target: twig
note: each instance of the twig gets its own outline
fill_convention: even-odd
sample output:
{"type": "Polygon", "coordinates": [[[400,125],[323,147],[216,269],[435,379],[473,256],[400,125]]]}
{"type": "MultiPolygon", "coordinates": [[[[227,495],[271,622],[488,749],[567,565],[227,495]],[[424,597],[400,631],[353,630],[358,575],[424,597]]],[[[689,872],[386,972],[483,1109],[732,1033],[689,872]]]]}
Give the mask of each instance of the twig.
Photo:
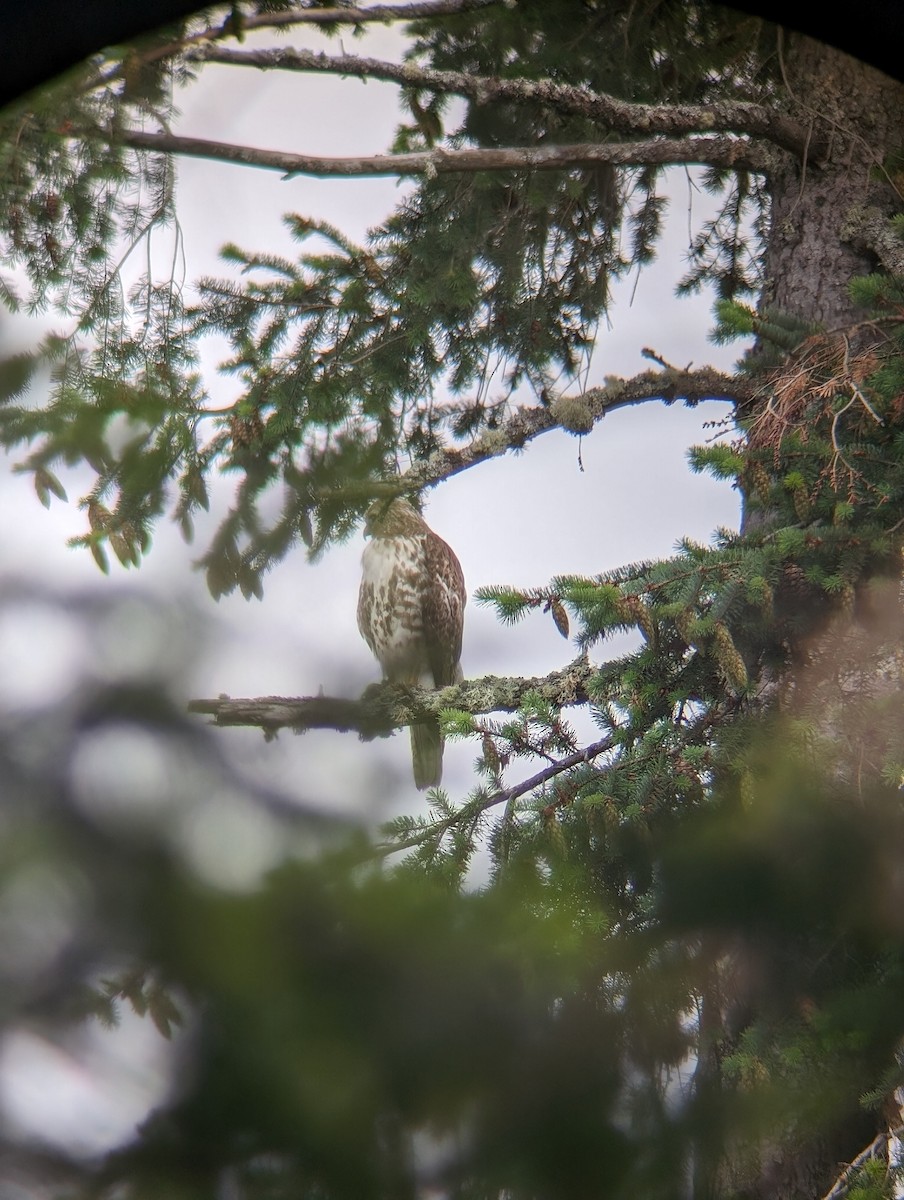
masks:
{"type": "Polygon", "coordinates": [[[836,486],[836,464],[839,459],[848,471],[851,479],[856,475],[856,471],[845,457],[837,438],[837,427],[841,417],[851,408],[855,401],[853,396],[845,405],[834,413],[831,425],[831,440],[835,453],[831,473],[833,487],[836,486]]]}
{"type": "Polygon", "coordinates": [[[858,399],[879,426],[884,425],[884,421],[871,405],[850,373],[850,343],[846,332],[843,336],[844,346],[844,372],[848,377],[848,382],[854,397],[858,399]]]}

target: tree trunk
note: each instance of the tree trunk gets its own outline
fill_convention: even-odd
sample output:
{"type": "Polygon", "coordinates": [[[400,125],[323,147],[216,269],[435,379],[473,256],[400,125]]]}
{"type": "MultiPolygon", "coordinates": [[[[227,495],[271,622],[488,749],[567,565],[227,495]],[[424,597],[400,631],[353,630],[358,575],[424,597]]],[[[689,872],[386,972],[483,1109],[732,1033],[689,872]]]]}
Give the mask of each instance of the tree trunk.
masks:
{"type": "Polygon", "coordinates": [[[900,146],[904,99],[903,84],[829,46],[798,36],[782,48],[784,95],[777,98],[793,117],[812,130],[814,155],[802,164],[789,160],[770,174],[772,212],[765,261],[764,307],[773,307],[830,330],[859,319],[847,292],[851,277],[876,269],[874,256],[847,243],[843,231],[854,206],[872,206],[887,214],[901,201],[884,169],[890,152],[900,146]]]}
{"type": "MultiPolygon", "coordinates": [[[[825,331],[848,330],[864,318],[849,296],[849,280],[878,269],[875,255],[850,240],[851,212],[870,206],[886,216],[901,208],[901,198],[888,175],[889,157],[901,144],[904,91],[902,84],[828,46],[803,37],[790,36],[779,45],[783,79],[774,102],[812,130],[812,153],[804,164],[786,159],[770,175],[771,216],[766,249],[762,309],[792,315],[825,331]]],[[[748,1200],[813,1200],[825,1194],[843,1169],[872,1138],[878,1126],[852,1099],[850,1113],[834,1128],[808,1139],[782,1134],[759,1144],[727,1149],[717,1177],[716,1194],[748,1200]]],[[[879,335],[868,326],[850,332],[851,348],[861,350],[879,335]]],[[[768,702],[777,698],[778,686],[761,690],[768,702]]]]}
{"type": "Polygon", "coordinates": [[[811,1141],[804,1146],[774,1144],[760,1149],[755,1171],[745,1178],[736,1176],[724,1179],[720,1196],[740,1200],[817,1200],[827,1194],[844,1169],[874,1136],[875,1128],[871,1129],[867,1116],[862,1112],[851,1117],[850,1122],[827,1135],[811,1141]]]}

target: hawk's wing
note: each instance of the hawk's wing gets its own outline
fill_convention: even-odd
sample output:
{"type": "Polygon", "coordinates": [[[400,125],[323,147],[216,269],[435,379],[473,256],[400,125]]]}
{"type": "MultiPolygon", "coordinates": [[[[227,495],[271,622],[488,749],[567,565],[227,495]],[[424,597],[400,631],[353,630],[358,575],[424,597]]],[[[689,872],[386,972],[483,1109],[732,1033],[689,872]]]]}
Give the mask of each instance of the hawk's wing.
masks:
{"type": "Polygon", "coordinates": [[[442,538],[428,530],[425,545],[426,578],[422,603],[423,628],[429,662],[436,687],[442,687],[457,682],[460,674],[460,662],[466,592],[462,570],[456,555],[442,538]]]}

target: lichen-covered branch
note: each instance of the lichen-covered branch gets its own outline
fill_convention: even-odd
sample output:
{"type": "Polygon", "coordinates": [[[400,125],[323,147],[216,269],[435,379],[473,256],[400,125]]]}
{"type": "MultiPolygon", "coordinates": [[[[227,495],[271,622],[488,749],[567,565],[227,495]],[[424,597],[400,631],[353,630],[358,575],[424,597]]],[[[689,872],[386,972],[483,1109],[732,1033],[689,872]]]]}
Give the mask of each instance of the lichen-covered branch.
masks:
{"type": "Polygon", "coordinates": [[[730,136],[667,138],[615,143],[588,143],[518,147],[450,149],[438,147],[428,151],[339,157],[308,155],[178,135],[167,132],[126,129],[115,133],[116,142],[136,149],[203,158],[281,171],[287,178],[297,175],[320,177],[367,177],[423,175],[463,172],[507,170],[555,170],[604,164],[619,166],[697,164],[766,172],[773,161],[767,151],[742,138],[730,136]]]}
{"type": "MultiPolygon", "coordinates": [[[[580,395],[555,398],[547,404],[519,407],[495,429],[486,430],[465,448],[446,447],[433,453],[425,464],[413,468],[399,481],[406,488],[431,486],[489,459],[519,450],[536,437],[553,430],[563,430],[578,436],[589,433],[607,414],[620,408],[656,400],[668,405],[680,401],[691,407],[707,399],[723,399],[742,404],[753,399],[757,390],[752,380],[727,375],[708,365],[694,370],[668,367],[663,370],[642,372],[628,379],[608,378],[602,386],[592,388],[580,395]]],[[[651,351],[645,351],[646,357],[657,358],[651,351]]]]}
{"type": "Polygon", "coordinates": [[[543,80],[490,77],[422,67],[410,62],[398,63],[346,54],[332,55],[287,47],[255,50],[231,48],[214,43],[200,46],[188,54],[189,60],[257,68],[326,73],[395,82],[403,86],[468,97],[482,104],[498,102],[545,104],[554,110],[591,119],[604,130],[627,135],[675,137],[692,133],[734,133],[758,137],[811,161],[819,157],[808,131],[790,119],[765,106],[743,101],[723,100],[704,105],[681,104],[655,105],[632,103],[583,87],[543,80]]]}
{"type": "Polygon", "coordinates": [[[434,691],[385,683],[372,685],[358,700],[324,696],[290,698],[273,696],[245,699],[223,695],[214,699],[192,699],[188,707],[191,713],[210,715],[217,726],[256,726],[271,736],[284,727],[300,733],[315,728],[356,731],[364,740],[387,735],[422,718],[425,713],[437,713],[450,708],[476,714],[498,711],[516,711],[528,693],[538,693],[544,700],[561,707],[583,704],[588,700],[587,685],[594,669],[583,656],[562,670],[544,677],[518,678],[486,676],[434,691]]]}
{"type": "Polygon", "coordinates": [[[579,395],[554,398],[545,404],[519,406],[493,429],[487,429],[465,447],[446,446],[433,452],[425,462],[417,464],[393,479],[343,483],[328,494],[352,498],[374,498],[410,494],[436,485],[451,477],[491,459],[522,450],[528,443],[543,434],[558,430],[581,436],[589,433],[607,414],[620,408],[648,402],[674,403],[679,401],[691,407],[706,400],[721,399],[740,405],[753,401],[759,393],[752,378],[729,376],[709,366],[683,369],[670,366],[651,350],[644,350],[645,356],[663,365],[663,369],[642,372],[628,379],[608,377],[604,384],[579,395]]]}

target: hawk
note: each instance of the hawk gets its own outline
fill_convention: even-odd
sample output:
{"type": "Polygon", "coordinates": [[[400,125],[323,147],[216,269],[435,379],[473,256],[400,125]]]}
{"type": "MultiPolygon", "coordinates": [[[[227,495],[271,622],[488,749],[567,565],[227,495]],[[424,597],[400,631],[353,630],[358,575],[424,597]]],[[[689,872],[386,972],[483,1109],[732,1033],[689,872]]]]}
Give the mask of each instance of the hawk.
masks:
{"type": "MultiPolygon", "coordinates": [[[[454,552],[426,523],[408,500],[377,500],[366,513],[365,535],[371,537],[362,555],[363,570],[357,609],[358,628],[381,666],[384,679],[397,683],[439,688],[462,680],[460,661],[466,592],[461,566],[454,552]]],[[[414,778],[419,790],[439,785],[442,774],[443,739],[437,719],[433,718],[410,725],[414,778]]]]}

